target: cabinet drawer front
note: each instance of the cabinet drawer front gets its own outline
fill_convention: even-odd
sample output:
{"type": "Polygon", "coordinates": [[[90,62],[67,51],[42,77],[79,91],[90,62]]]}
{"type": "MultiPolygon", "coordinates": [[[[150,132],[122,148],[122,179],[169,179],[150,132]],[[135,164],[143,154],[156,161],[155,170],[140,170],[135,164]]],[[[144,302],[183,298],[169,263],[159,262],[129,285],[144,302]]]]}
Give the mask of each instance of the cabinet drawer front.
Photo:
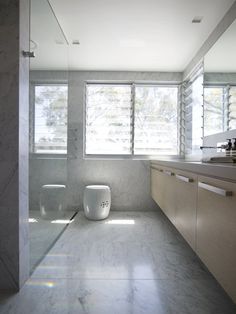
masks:
{"type": "Polygon", "coordinates": [[[163,179],[164,184],[163,195],[163,206],[162,208],[164,212],[169,219],[174,225],[175,223],[176,201],[176,186],[175,169],[164,167],[163,168],[163,173],[164,181],[163,179]]]}
{"type": "Polygon", "coordinates": [[[232,298],[236,301],[236,274],[235,270],[236,260],[236,184],[234,183],[224,181],[205,177],[198,177],[199,183],[203,183],[203,185],[199,184],[198,189],[197,231],[197,253],[212,273],[232,298]]]}
{"type": "Polygon", "coordinates": [[[163,167],[156,165],[151,167],[151,189],[152,197],[160,207],[167,217],[170,219],[172,223],[174,223],[175,217],[175,183],[176,179],[175,176],[174,169],[163,167]]]}
{"type": "Polygon", "coordinates": [[[180,171],[176,171],[176,227],[178,230],[193,249],[195,250],[196,246],[196,217],[197,195],[197,176],[191,173],[187,172],[180,171]]]}
{"type": "Polygon", "coordinates": [[[180,175],[177,174],[176,177],[178,180],[188,183],[192,183],[193,181],[193,179],[186,176],[180,175]]]}
{"type": "Polygon", "coordinates": [[[223,196],[227,197],[228,196],[232,196],[233,194],[234,193],[230,190],[225,189],[217,187],[211,184],[208,184],[204,182],[199,181],[198,184],[199,188],[204,189],[213,193],[223,196]]]}
{"type": "Polygon", "coordinates": [[[175,175],[178,181],[182,181],[186,183],[188,183],[192,185],[192,183],[195,183],[196,184],[198,179],[197,175],[193,173],[180,170],[176,170],[175,173],[175,175]]]}
{"type": "Polygon", "coordinates": [[[155,167],[151,167],[151,195],[153,199],[161,208],[162,210],[163,204],[163,187],[164,189],[163,180],[163,169],[155,167]]]}

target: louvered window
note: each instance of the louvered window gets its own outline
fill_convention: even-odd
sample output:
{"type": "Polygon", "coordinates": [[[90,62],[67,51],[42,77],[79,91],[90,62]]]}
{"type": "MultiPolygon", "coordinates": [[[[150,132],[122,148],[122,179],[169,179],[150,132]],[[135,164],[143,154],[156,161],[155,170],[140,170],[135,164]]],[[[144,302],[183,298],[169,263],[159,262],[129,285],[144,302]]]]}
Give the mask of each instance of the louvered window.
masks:
{"type": "Polygon", "coordinates": [[[194,72],[188,80],[184,82],[184,96],[183,96],[185,116],[185,153],[188,155],[196,155],[201,153],[200,148],[202,144],[203,134],[203,118],[202,120],[203,114],[203,67],[201,64],[194,72]]]}
{"type": "Polygon", "coordinates": [[[217,86],[209,85],[204,87],[204,136],[207,136],[213,134],[219,133],[233,129],[236,129],[236,86],[226,85],[217,86]]]}
{"type": "Polygon", "coordinates": [[[135,118],[134,141],[134,154],[145,155],[178,155],[178,140],[177,135],[178,125],[177,120],[178,122],[178,87],[174,86],[137,86],[135,88],[135,118]]]}
{"type": "Polygon", "coordinates": [[[57,84],[59,85],[35,85],[34,92],[34,123],[33,130],[34,128],[33,143],[33,153],[44,153],[63,154],[67,153],[67,89],[67,85],[57,84]]]}
{"type": "Polygon", "coordinates": [[[227,88],[219,86],[205,86],[204,89],[204,136],[206,136],[226,131],[227,129],[227,88]]]}
{"type": "Polygon", "coordinates": [[[154,86],[130,84],[104,84],[88,83],[86,86],[86,102],[85,125],[85,156],[98,155],[117,155],[130,156],[134,155],[138,156],[145,155],[178,155],[178,149],[177,128],[178,122],[178,86],[154,86]]]}
{"type": "Polygon", "coordinates": [[[236,86],[231,86],[229,90],[229,130],[234,129],[236,129],[236,86]]]}
{"type": "Polygon", "coordinates": [[[85,151],[87,155],[91,155],[95,154],[102,155],[126,155],[131,153],[131,140],[132,136],[131,131],[132,116],[131,95],[131,85],[94,84],[87,85],[86,102],[86,144],[85,151]]]}

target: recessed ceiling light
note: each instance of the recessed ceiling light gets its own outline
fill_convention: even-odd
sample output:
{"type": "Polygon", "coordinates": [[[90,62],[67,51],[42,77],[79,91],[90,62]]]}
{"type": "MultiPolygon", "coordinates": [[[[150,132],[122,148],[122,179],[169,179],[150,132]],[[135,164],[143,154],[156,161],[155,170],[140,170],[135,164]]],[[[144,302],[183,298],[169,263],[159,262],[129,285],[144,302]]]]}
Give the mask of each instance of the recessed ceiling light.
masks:
{"type": "Polygon", "coordinates": [[[202,16],[195,16],[192,21],[193,24],[198,24],[202,22],[203,18],[202,16]]]}
{"type": "Polygon", "coordinates": [[[72,43],[74,45],[80,45],[80,44],[79,40],[73,40],[72,43]]]}

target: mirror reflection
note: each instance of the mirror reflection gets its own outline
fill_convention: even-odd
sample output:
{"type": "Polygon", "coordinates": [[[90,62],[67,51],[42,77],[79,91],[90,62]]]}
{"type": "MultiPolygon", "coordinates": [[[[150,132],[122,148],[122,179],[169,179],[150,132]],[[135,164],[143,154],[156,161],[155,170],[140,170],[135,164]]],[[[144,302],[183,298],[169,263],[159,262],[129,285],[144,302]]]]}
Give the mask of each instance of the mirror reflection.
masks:
{"type": "Polygon", "coordinates": [[[227,30],[210,50],[205,57],[204,62],[205,71],[204,78],[204,136],[215,134],[231,130],[236,129],[236,53],[236,20],[227,30]]]}

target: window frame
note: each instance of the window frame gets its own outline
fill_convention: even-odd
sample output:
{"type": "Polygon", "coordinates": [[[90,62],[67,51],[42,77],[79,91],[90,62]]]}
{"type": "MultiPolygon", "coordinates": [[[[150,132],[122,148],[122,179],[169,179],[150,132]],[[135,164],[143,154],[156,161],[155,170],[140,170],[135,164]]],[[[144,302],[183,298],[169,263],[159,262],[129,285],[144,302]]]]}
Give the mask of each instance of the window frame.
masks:
{"type": "Polygon", "coordinates": [[[110,80],[108,81],[84,81],[83,118],[83,158],[89,160],[98,159],[102,160],[106,159],[117,160],[154,160],[152,159],[164,160],[167,158],[170,160],[178,158],[184,158],[181,154],[181,146],[180,131],[182,127],[180,122],[181,122],[180,116],[181,110],[181,90],[182,82],[167,82],[129,81],[116,81],[110,80]],[[86,154],[86,118],[87,96],[87,86],[92,84],[97,85],[127,85],[131,86],[131,107],[132,115],[131,128],[132,126],[131,135],[131,148],[132,150],[130,154],[86,154]],[[135,122],[135,86],[165,87],[176,87],[178,91],[177,104],[177,155],[160,155],[156,154],[154,155],[150,155],[134,154],[134,144],[135,122]]]}
{"type": "MultiPolygon", "coordinates": [[[[203,85],[204,102],[203,119],[203,136],[205,137],[225,132],[229,130],[229,122],[226,116],[224,116],[224,112],[226,111],[228,117],[229,107],[229,102],[224,99],[225,89],[227,94],[228,94],[228,90],[227,90],[229,86],[225,84],[215,84],[207,83],[203,85]],[[212,89],[217,88],[222,89],[222,124],[223,130],[216,133],[210,134],[205,135],[206,130],[205,125],[205,108],[206,110],[205,103],[205,89],[212,89]]],[[[227,96],[226,97],[227,99],[227,96]]]]}
{"type": "Polygon", "coordinates": [[[233,84],[228,83],[230,84],[227,84],[228,92],[228,116],[229,121],[228,122],[228,131],[234,130],[234,128],[231,128],[230,123],[230,105],[232,104],[231,101],[231,96],[230,98],[231,93],[230,90],[231,88],[236,89],[236,83],[231,83],[233,84]]]}
{"type": "Polygon", "coordinates": [[[30,156],[34,158],[46,158],[44,159],[50,158],[61,159],[67,158],[68,152],[68,117],[67,120],[67,138],[66,153],[59,153],[61,152],[56,153],[52,150],[51,152],[43,152],[45,153],[35,151],[35,90],[36,86],[67,86],[67,114],[68,112],[68,82],[66,81],[50,81],[46,80],[48,81],[31,81],[30,84],[30,104],[31,102],[29,116],[30,114],[30,127],[29,125],[30,130],[29,147],[30,156]]]}
{"type": "Polygon", "coordinates": [[[203,143],[204,131],[204,65],[202,60],[192,71],[185,79],[182,84],[183,88],[182,92],[183,92],[182,102],[183,120],[184,129],[182,143],[183,141],[183,147],[184,149],[183,154],[184,158],[187,158],[191,160],[199,160],[202,153],[200,147],[203,143]],[[201,126],[201,131],[199,127],[198,129],[199,133],[197,137],[194,137],[193,126],[193,118],[194,110],[194,106],[195,102],[193,98],[196,81],[201,78],[202,80],[202,92],[198,96],[201,100],[202,104],[201,105],[201,114],[197,116],[198,122],[201,126]],[[200,141],[199,145],[195,146],[196,139],[200,141]],[[189,120],[188,116],[192,116],[189,120]]]}
{"type": "MultiPolygon", "coordinates": [[[[236,83],[224,83],[218,82],[220,83],[214,83],[208,82],[203,84],[203,92],[205,92],[205,88],[221,88],[226,90],[226,99],[224,103],[225,109],[224,107],[224,111],[227,113],[225,117],[223,117],[223,120],[227,119],[223,122],[224,124],[224,131],[216,133],[217,134],[230,131],[230,121],[229,117],[230,107],[230,98],[229,96],[231,87],[232,88],[236,88],[236,83]]],[[[204,118],[204,114],[203,117],[203,132],[205,132],[204,118]]],[[[206,135],[204,134],[205,137],[211,136],[216,134],[206,135]]],[[[204,99],[204,106],[205,104],[205,97],[204,99]]],[[[204,108],[205,110],[205,107],[204,108]]]]}

